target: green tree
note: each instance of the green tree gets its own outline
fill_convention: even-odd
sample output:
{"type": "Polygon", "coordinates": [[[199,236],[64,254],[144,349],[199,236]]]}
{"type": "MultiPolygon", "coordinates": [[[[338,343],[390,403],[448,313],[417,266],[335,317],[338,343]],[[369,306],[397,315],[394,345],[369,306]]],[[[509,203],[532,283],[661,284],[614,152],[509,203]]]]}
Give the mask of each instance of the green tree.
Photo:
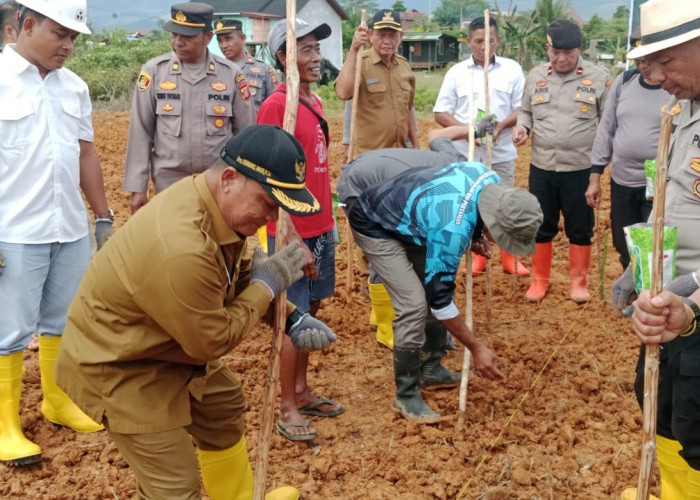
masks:
{"type": "Polygon", "coordinates": [[[498,50],[499,55],[515,59],[523,68],[528,69],[532,67],[534,55],[542,56],[542,41],[539,36],[540,26],[536,23],[537,18],[535,10],[521,14],[517,14],[517,8],[511,0],[509,12],[504,14],[496,4],[496,8],[498,13],[496,18],[500,27],[501,40],[498,50]]]}
{"type": "Polygon", "coordinates": [[[612,19],[620,19],[629,20],[630,11],[628,7],[625,5],[619,5],[616,10],[612,17],[612,19]]]}
{"type": "Polygon", "coordinates": [[[345,0],[342,4],[343,8],[348,14],[348,20],[342,21],[342,37],[344,50],[347,51],[351,44],[353,35],[361,20],[361,14],[362,10],[365,10],[367,14],[367,21],[369,22],[374,14],[379,8],[375,0],[345,0]]]}
{"type": "Polygon", "coordinates": [[[537,18],[537,22],[545,31],[547,25],[556,20],[566,18],[570,18],[570,3],[566,0],[537,0],[535,10],[537,18]]]}
{"type": "Polygon", "coordinates": [[[406,6],[404,5],[403,0],[396,0],[392,6],[391,7],[392,10],[399,12],[406,12],[407,10],[406,6]]]}
{"type": "Polygon", "coordinates": [[[483,0],[441,0],[440,4],[433,13],[432,20],[441,26],[460,26],[460,20],[467,18],[475,18],[483,15],[484,10],[488,8],[488,3],[483,0]]]}

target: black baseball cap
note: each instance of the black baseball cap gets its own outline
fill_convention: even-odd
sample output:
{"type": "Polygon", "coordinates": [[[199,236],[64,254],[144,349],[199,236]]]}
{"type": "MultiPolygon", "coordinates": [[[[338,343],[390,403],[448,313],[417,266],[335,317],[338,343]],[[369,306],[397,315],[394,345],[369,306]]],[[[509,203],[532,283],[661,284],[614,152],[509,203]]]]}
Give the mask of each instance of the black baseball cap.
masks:
{"type": "Polygon", "coordinates": [[[199,34],[197,33],[212,31],[212,23],[214,11],[211,5],[204,3],[192,2],[173,4],[171,10],[171,17],[163,26],[164,30],[169,32],[187,36],[193,36],[199,34]]]}
{"type": "Polygon", "coordinates": [[[296,138],[278,126],[266,125],[253,125],[244,129],[229,140],[221,152],[221,158],[229,165],[245,176],[258,182],[267,193],[288,213],[301,216],[313,215],[322,211],[319,202],[305,186],[306,168],[304,151],[296,138]]]}
{"type": "Polygon", "coordinates": [[[383,29],[391,29],[396,31],[403,32],[401,24],[400,13],[392,10],[387,9],[385,10],[381,10],[375,14],[369,26],[369,28],[376,30],[383,29]]]}
{"type": "Polygon", "coordinates": [[[551,22],[547,28],[547,42],[552,48],[557,49],[566,50],[578,48],[582,46],[582,33],[580,27],[576,24],[566,19],[562,19],[551,22]]]}
{"type": "Polygon", "coordinates": [[[242,22],[238,20],[228,19],[217,20],[214,24],[214,34],[224,34],[234,32],[238,32],[242,33],[242,22]]]}

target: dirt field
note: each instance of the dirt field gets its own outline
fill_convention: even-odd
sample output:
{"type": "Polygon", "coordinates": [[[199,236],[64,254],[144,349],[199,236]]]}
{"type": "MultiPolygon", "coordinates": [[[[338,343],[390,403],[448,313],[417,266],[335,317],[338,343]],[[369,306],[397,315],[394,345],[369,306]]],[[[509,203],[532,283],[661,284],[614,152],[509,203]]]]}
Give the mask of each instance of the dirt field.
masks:
{"type": "MultiPolygon", "coordinates": [[[[338,417],[313,421],[320,437],[310,445],[294,444],[274,433],[268,471],[268,487],[289,483],[299,488],[306,499],[588,499],[617,498],[626,486],[636,484],[641,436],[641,413],[633,396],[632,383],[638,345],[625,320],[615,319],[609,306],[596,296],[588,305],[578,306],[568,299],[568,249],[560,234],[556,242],[550,293],[540,304],[527,303],[522,299],[530,279],[517,281],[501,273],[497,256],[494,263],[491,332],[486,329],[486,277],[474,279],[474,332],[498,353],[505,379],[497,383],[476,376],[470,377],[466,426],[457,426],[458,390],[427,394],[427,402],[444,416],[440,424],[415,426],[394,414],[390,407],[394,391],[391,352],[377,344],[368,323],[369,301],[359,293],[362,276],[356,269],[351,303],[346,305],[345,247],[338,248],[337,294],[325,303],[320,314],[341,338],[329,353],[312,355],[309,379],[318,394],[343,401],[348,410],[338,417]]],[[[41,396],[36,353],[27,352],[21,418],[27,436],[43,447],[43,462],[33,467],[13,469],[0,465],[0,499],[123,499],[135,497],[135,478],[105,433],[80,435],[45,421],[39,411],[41,396]]],[[[260,326],[226,360],[243,381],[248,403],[246,436],[254,469],[271,331],[260,326]]],[[[129,114],[96,114],[96,142],[103,164],[111,204],[119,226],[128,218],[127,196],[120,191],[129,114]]],[[[341,165],[340,119],[330,119],[332,135],[331,159],[335,182],[341,165]]],[[[621,270],[611,242],[605,265],[606,293],[621,270]]],[[[528,152],[524,147],[517,165],[517,185],[527,185],[528,152]]],[[[455,371],[461,367],[462,351],[448,353],[445,364],[455,371]]],[[[599,283],[599,267],[595,242],[589,283],[599,283]]],[[[426,147],[426,132],[434,123],[420,122],[422,145],[426,147]]],[[[608,229],[607,208],[600,213],[600,231],[608,229]]],[[[464,307],[464,283],[458,285],[458,306],[464,307]]],[[[651,491],[658,494],[656,478],[651,491]]],[[[341,215],[341,236],[346,221],[341,215]]]]}

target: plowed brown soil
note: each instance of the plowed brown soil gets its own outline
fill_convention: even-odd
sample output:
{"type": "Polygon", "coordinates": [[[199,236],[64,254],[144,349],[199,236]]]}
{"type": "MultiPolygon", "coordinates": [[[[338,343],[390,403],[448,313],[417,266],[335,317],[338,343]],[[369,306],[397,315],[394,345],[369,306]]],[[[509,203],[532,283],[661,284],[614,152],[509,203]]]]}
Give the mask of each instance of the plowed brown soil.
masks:
{"type": "MultiPolygon", "coordinates": [[[[475,375],[470,378],[465,426],[458,426],[458,390],[427,393],[427,402],[444,416],[439,424],[421,426],[410,424],[390,410],[394,389],[391,352],[376,343],[373,330],[368,326],[369,300],[359,292],[364,278],[356,266],[351,301],[347,303],[345,245],[338,249],[337,294],[323,305],[320,315],[341,338],[327,354],[312,354],[308,378],[318,394],[342,401],[348,410],[337,418],[313,420],[320,437],[310,445],[291,443],[276,433],[272,435],[267,485],[294,484],[306,499],[586,499],[617,498],[625,487],[637,483],[642,418],[631,389],[638,344],[626,320],[615,318],[608,304],[595,293],[592,301],[580,307],[568,299],[568,248],[561,234],[556,241],[552,281],[547,297],[539,304],[527,303],[523,297],[530,279],[514,280],[500,271],[499,256],[494,257],[490,332],[487,328],[486,276],[475,278],[473,304],[475,333],[497,352],[506,379],[494,383],[475,375]]],[[[84,436],[48,423],[40,414],[41,391],[35,352],[27,352],[21,418],[27,436],[43,448],[43,460],[39,465],[23,468],[0,467],[0,498],[27,499],[121,499],[135,497],[135,477],[105,432],[84,436]]],[[[255,464],[271,330],[261,325],[225,359],[243,381],[248,403],[246,434],[253,468],[255,464]]],[[[95,118],[96,140],[118,226],[128,219],[127,196],[120,190],[129,114],[97,114],[95,118]]],[[[341,119],[331,118],[331,164],[336,182],[342,161],[341,119]]],[[[606,293],[621,270],[611,243],[604,267],[606,293]]],[[[529,151],[522,147],[517,165],[517,184],[526,187],[529,151]]],[[[598,247],[595,242],[589,280],[591,291],[599,280],[598,247]]],[[[462,348],[447,355],[445,364],[454,371],[461,368],[462,348]]],[[[600,211],[600,235],[608,229],[607,191],[605,208],[600,211]]],[[[435,123],[420,121],[422,146],[427,147],[426,133],[435,123]]],[[[465,284],[458,283],[458,306],[465,307],[465,284]]],[[[651,492],[659,493],[656,478],[651,492]]],[[[340,215],[341,235],[346,221],[340,215]]]]}

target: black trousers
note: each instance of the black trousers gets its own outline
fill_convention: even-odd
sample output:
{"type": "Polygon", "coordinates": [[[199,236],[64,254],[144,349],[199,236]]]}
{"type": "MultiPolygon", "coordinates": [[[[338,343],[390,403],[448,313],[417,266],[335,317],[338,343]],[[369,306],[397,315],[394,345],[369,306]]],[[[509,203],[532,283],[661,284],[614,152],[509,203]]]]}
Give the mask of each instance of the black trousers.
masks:
{"type": "Polygon", "coordinates": [[[630,263],[630,259],[626,242],[623,228],[627,226],[641,222],[646,222],[651,214],[653,204],[653,200],[646,200],[646,187],[629,187],[621,185],[611,179],[611,224],[613,244],[620,256],[619,259],[624,271],[630,263]]]}
{"type": "Polygon", "coordinates": [[[590,245],[593,234],[594,220],[593,210],[587,205],[585,194],[588,184],[590,169],[586,169],[573,172],[555,172],[543,170],[531,164],[529,179],[529,190],[538,200],[543,212],[543,222],[538,231],[536,238],[536,243],[543,243],[552,241],[558,232],[558,225],[561,212],[564,219],[564,231],[570,243],[577,245],[590,245]]]}
{"type": "MultiPolygon", "coordinates": [[[[657,434],[680,442],[682,447],[681,454],[691,468],[700,471],[700,332],[687,337],[678,337],[674,340],[661,346],[659,373],[657,416],[657,434]]],[[[642,409],[644,383],[644,346],[642,346],[637,366],[635,385],[635,393],[642,409]]]]}

